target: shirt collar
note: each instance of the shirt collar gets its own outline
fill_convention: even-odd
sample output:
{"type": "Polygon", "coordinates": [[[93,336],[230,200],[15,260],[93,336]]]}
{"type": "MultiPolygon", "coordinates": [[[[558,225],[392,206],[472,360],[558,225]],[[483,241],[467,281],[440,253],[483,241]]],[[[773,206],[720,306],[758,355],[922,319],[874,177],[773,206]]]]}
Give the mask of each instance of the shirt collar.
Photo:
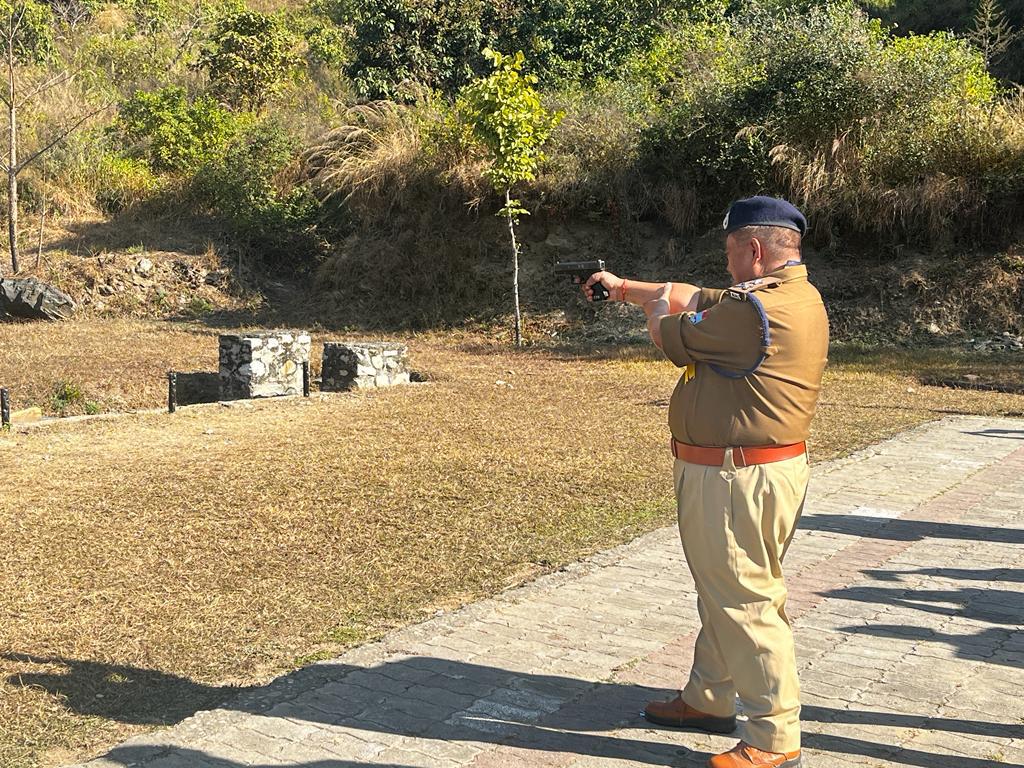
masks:
{"type": "Polygon", "coordinates": [[[776,278],[784,282],[803,278],[807,279],[807,268],[803,261],[788,261],[781,267],[764,276],[776,278]]]}

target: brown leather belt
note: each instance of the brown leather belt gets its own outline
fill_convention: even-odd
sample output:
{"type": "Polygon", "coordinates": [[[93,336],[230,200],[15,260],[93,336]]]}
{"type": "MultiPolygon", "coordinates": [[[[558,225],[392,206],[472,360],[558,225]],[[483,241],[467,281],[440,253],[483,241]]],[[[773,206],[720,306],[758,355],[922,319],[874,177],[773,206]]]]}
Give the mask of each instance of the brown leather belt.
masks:
{"type": "MultiPolygon", "coordinates": [[[[733,459],[736,467],[740,467],[777,462],[796,457],[806,453],[806,446],[804,442],[774,446],[733,447],[733,459]]],[[[674,457],[687,462],[708,466],[723,466],[726,448],[696,446],[680,442],[673,439],[671,444],[674,457]]]]}

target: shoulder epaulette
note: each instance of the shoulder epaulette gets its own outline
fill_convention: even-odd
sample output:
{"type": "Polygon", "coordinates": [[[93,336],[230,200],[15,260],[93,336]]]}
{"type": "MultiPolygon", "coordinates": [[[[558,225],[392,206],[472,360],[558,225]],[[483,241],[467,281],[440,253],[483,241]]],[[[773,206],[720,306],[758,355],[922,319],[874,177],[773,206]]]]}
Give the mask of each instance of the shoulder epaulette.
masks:
{"type": "Polygon", "coordinates": [[[748,295],[753,292],[776,287],[784,282],[780,279],[775,277],[762,277],[736,284],[726,290],[726,295],[734,300],[743,301],[748,300],[748,295]]]}

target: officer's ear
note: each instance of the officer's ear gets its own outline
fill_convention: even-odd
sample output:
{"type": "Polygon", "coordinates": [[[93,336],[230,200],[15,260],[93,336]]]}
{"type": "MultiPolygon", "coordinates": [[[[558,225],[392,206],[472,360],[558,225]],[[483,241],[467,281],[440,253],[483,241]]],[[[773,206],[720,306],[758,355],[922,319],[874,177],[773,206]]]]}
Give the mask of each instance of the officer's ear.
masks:
{"type": "Polygon", "coordinates": [[[752,261],[755,266],[759,265],[763,266],[765,263],[765,258],[766,254],[763,242],[757,237],[751,237],[748,246],[751,250],[752,261]]]}

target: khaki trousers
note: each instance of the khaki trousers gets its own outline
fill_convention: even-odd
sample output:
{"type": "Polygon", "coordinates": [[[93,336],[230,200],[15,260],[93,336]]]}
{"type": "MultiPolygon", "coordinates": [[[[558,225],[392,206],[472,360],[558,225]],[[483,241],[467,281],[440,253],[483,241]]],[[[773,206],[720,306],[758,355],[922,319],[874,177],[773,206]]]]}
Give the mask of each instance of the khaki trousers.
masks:
{"type": "Polygon", "coordinates": [[[674,474],[680,534],[688,565],[695,581],[702,627],[696,640],[693,666],[682,696],[687,704],[710,715],[733,716],[737,695],[748,719],[742,739],[758,749],[784,753],[800,749],[799,691],[793,639],[785,607],[787,593],[780,567],[803,508],[809,476],[806,455],[773,463],[736,468],[730,448],[721,467],[711,467],[675,460],[674,474]]]}

